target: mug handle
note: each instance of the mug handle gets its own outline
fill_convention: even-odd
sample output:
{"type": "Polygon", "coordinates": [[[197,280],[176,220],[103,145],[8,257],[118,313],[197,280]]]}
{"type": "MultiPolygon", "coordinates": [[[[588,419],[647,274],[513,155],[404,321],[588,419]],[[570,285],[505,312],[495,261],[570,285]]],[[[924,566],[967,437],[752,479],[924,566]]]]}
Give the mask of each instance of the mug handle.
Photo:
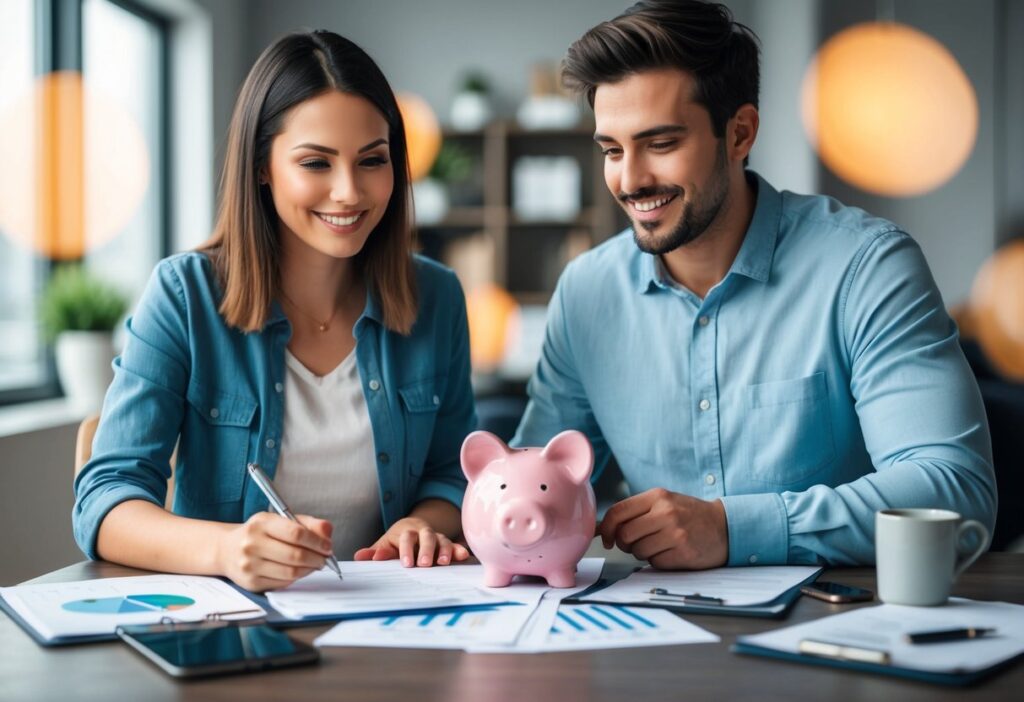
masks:
{"type": "Polygon", "coordinates": [[[956,536],[956,542],[958,546],[958,552],[964,536],[969,532],[973,532],[977,534],[979,543],[976,549],[970,554],[959,554],[954,570],[954,579],[956,579],[971,565],[980,557],[987,547],[988,539],[988,532],[985,526],[976,520],[965,520],[958,528],[956,536]]]}

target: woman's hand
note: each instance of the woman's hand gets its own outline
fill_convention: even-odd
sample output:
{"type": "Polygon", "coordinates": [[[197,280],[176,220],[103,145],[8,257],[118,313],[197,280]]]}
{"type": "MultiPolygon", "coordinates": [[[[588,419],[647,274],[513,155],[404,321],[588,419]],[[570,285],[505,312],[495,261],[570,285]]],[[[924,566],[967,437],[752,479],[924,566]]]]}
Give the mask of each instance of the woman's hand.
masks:
{"type": "Polygon", "coordinates": [[[333,528],[329,522],[304,515],[297,516],[299,523],[269,512],[261,512],[252,516],[246,522],[224,532],[217,545],[217,559],[222,573],[239,585],[251,591],[262,591],[282,588],[324,566],[326,557],[332,553],[331,537],[333,528]]]}
{"type": "Polygon", "coordinates": [[[426,521],[419,517],[409,516],[394,523],[381,538],[369,547],[358,550],[354,555],[356,561],[369,560],[379,561],[400,558],[404,567],[420,566],[448,565],[454,561],[463,561],[469,557],[469,551],[463,545],[455,543],[446,535],[437,531],[426,521]]]}

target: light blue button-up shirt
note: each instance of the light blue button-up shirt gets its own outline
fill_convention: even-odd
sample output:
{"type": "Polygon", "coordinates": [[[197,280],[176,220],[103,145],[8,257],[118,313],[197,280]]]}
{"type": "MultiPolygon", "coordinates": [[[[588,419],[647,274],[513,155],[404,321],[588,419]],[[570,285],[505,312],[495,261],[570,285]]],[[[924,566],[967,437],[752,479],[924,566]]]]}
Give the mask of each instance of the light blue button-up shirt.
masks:
{"type": "MultiPolygon", "coordinates": [[[[122,355],[114,361],[114,379],[106,397],[91,457],[75,481],[74,536],[87,557],[96,558],[96,538],[103,519],[111,509],[125,500],[142,499],[163,506],[170,472],[169,459],[176,444],[174,512],[189,517],[238,523],[269,507],[265,497],[247,477],[246,462],[257,462],[274,478],[283,432],[285,352],[292,326],[276,302],[263,330],[246,334],[228,326],[218,311],[221,294],[209,259],[202,253],[185,253],[163,260],[156,268],[133,317],[126,322],[127,341],[122,355]]],[[[386,330],[376,298],[368,294],[365,310],[354,326],[356,360],[372,428],[376,464],[365,468],[376,471],[380,487],[382,532],[424,498],[441,498],[460,506],[467,485],[458,461],[462,440],[477,426],[470,377],[469,344],[464,295],[453,272],[418,256],[415,262],[419,301],[417,319],[408,337],[386,330]]]]}
{"type": "Polygon", "coordinates": [[[757,195],[755,214],[729,274],[702,299],[670,280],[657,257],[638,251],[628,230],[573,261],[564,271],[550,305],[543,353],[529,385],[530,402],[513,444],[541,445],[562,429],[577,428],[591,437],[598,472],[614,453],[633,494],[657,487],[723,503],[728,517],[729,565],[804,563],[874,563],[874,513],[890,507],[946,507],[993,527],[997,508],[989,432],[977,385],[959,347],[957,335],[918,245],[895,225],[825,197],[778,192],[756,174],[747,173],[757,195]]]}

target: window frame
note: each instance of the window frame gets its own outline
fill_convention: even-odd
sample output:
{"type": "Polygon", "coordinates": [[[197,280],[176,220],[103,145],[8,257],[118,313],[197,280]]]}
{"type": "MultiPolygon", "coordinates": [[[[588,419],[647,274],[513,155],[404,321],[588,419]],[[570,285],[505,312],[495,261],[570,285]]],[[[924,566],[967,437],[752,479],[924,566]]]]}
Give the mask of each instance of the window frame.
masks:
{"type": "MultiPolygon", "coordinates": [[[[157,246],[160,259],[170,254],[172,225],[170,204],[173,196],[172,133],[173,126],[170,112],[172,79],[171,70],[171,20],[132,0],[102,0],[128,12],[149,24],[156,32],[158,44],[158,137],[156,147],[161,169],[158,199],[158,217],[157,246]]],[[[81,72],[83,68],[83,0],[34,0],[34,77],[60,70],[73,70],[81,72]]],[[[39,384],[0,389],[0,407],[63,397],[57,374],[53,344],[46,344],[43,362],[44,380],[39,384]]],[[[34,258],[35,293],[40,294],[52,275],[57,262],[37,254],[34,258]]]]}

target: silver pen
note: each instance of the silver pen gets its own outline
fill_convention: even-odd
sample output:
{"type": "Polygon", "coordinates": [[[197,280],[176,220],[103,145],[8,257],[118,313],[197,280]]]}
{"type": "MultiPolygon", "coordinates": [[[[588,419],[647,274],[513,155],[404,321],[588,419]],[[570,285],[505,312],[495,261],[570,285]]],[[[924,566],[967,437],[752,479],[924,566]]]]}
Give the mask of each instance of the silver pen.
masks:
{"type": "MultiPolygon", "coordinates": [[[[270,480],[258,464],[250,462],[247,466],[248,472],[257,486],[267,498],[272,509],[280,515],[294,522],[299,522],[287,505],[274,489],[270,480]]],[[[326,560],[328,567],[338,575],[339,579],[343,579],[337,559],[332,553],[326,560]]]]}

